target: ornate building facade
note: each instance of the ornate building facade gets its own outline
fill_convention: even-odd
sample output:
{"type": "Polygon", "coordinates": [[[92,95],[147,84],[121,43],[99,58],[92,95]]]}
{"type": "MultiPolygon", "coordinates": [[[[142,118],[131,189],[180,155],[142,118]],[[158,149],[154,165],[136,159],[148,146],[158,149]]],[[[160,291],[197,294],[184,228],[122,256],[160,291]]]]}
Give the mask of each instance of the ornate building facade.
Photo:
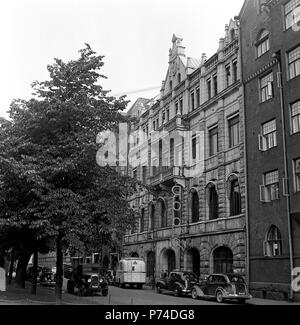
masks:
{"type": "Polygon", "coordinates": [[[130,145],[128,157],[129,167],[128,174],[145,184],[131,199],[131,205],[138,213],[137,225],[123,239],[124,256],[138,256],[145,259],[147,266],[147,276],[159,277],[162,272],[177,269],[194,271],[197,275],[205,275],[211,272],[238,272],[245,275],[245,186],[243,125],[244,121],[240,72],[239,45],[239,31],[236,21],[231,20],[225,29],[225,37],[220,39],[218,51],[208,60],[204,53],[200,60],[186,56],[181,37],[174,35],[169,56],[167,75],[163,82],[160,94],[155,100],[147,102],[142,109],[131,109],[129,115],[136,116],[136,122],[131,125],[130,136],[130,145]]]}

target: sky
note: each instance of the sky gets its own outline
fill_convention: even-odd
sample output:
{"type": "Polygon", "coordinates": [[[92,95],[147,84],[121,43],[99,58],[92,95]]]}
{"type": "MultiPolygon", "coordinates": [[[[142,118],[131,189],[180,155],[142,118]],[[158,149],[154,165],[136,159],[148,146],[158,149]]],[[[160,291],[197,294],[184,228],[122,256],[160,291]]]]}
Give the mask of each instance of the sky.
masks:
{"type": "Polygon", "coordinates": [[[102,73],[109,78],[100,82],[112,95],[119,96],[126,94],[132,105],[138,97],[154,98],[158,93],[168,70],[168,53],[172,45],[171,41],[174,33],[182,36],[187,56],[201,58],[203,52],[209,57],[217,51],[220,37],[224,37],[225,25],[240,12],[244,0],[213,1],[201,0],[12,0],[0,0],[0,39],[2,44],[0,54],[1,69],[0,84],[0,116],[7,117],[10,103],[15,98],[28,99],[32,97],[31,83],[36,80],[41,81],[49,79],[47,65],[52,64],[54,57],[67,61],[79,58],[78,52],[87,42],[98,55],[105,55],[102,73]]]}

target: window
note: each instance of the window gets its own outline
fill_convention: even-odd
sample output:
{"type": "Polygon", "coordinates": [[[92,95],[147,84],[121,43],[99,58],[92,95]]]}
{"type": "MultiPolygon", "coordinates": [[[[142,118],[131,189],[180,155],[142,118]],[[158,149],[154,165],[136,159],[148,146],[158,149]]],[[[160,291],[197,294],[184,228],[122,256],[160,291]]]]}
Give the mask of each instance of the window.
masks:
{"type": "Polygon", "coordinates": [[[300,101],[297,102],[291,105],[291,118],[292,134],[294,134],[300,132],[300,101]]]}
{"type": "Polygon", "coordinates": [[[214,90],[214,96],[217,96],[218,92],[218,79],[216,74],[213,78],[214,90]]]}
{"type": "Polygon", "coordinates": [[[160,200],[161,217],[161,228],[166,228],[167,226],[167,215],[166,206],[163,200],[160,200]]]}
{"type": "Polygon", "coordinates": [[[279,230],[276,226],[271,226],[268,232],[266,237],[266,241],[264,243],[264,255],[268,257],[272,257],[281,256],[282,254],[282,241],[281,234],[279,230]]]}
{"type": "Polygon", "coordinates": [[[209,219],[212,220],[218,219],[218,195],[215,186],[212,186],[209,190],[209,219]]]}
{"type": "Polygon", "coordinates": [[[299,15],[297,15],[295,9],[298,7],[300,7],[300,0],[291,0],[284,6],[285,14],[285,21],[286,29],[288,29],[299,22],[299,15]]]}
{"type": "Polygon", "coordinates": [[[300,75],[300,46],[288,53],[288,57],[289,73],[289,78],[292,79],[300,75]]]}
{"type": "Polygon", "coordinates": [[[172,92],[173,86],[173,84],[171,80],[169,83],[170,92],[171,90],[172,92]]]}
{"type": "Polygon", "coordinates": [[[240,188],[239,184],[238,179],[236,179],[231,182],[230,201],[230,216],[236,216],[241,214],[241,199],[240,188]]]}
{"type": "Polygon", "coordinates": [[[273,73],[271,73],[260,79],[260,89],[261,101],[262,103],[272,98],[273,98],[273,73]]]}
{"type": "Polygon", "coordinates": [[[194,137],[192,139],[192,159],[195,160],[197,159],[197,139],[198,138],[194,137]]]}
{"type": "Polygon", "coordinates": [[[137,179],[137,169],[134,169],[133,172],[133,178],[136,179],[137,179]]]}
{"type": "Polygon", "coordinates": [[[265,203],[277,200],[279,199],[279,174],[278,170],[270,172],[264,174],[263,181],[264,181],[264,185],[260,186],[260,201],[265,203]]]}
{"type": "Polygon", "coordinates": [[[199,222],[199,197],[197,192],[195,190],[192,194],[192,223],[196,223],[199,222]]]}
{"type": "Polygon", "coordinates": [[[163,125],[166,119],[166,114],[164,110],[162,113],[162,123],[163,125]]]}
{"type": "Polygon", "coordinates": [[[295,187],[295,192],[300,192],[300,158],[295,160],[294,161],[294,171],[295,187]]]}
{"type": "Polygon", "coordinates": [[[270,50],[269,36],[269,32],[267,30],[263,30],[260,34],[256,47],[257,49],[257,57],[259,57],[261,56],[270,50]]]}
{"type": "Polygon", "coordinates": [[[182,74],[178,73],[178,84],[181,83],[181,75],[182,74]]]}
{"type": "Polygon", "coordinates": [[[155,214],[155,207],[153,203],[149,205],[149,230],[154,230],[154,226],[155,214]]]}
{"type": "Polygon", "coordinates": [[[168,122],[170,119],[170,110],[171,109],[167,108],[166,113],[166,121],[168,122]]]}
{"type": "Polygon", "coordinates": [[[198,108],[200,105],[200,90],[198,87],[196,90],[196,107],[198,108]]]}
{"type": "Polygon", "coordinates": [[[179,100],[179,109],[181,116],[183,113],[183,100],[181,97],[179,100]]]}
{"type": "Polygon", "coordinates": [[[208,99],[211,99],[212,95],[211,88],[211,80],[208,80],[207,83],[207,89],[208,95],[208,99]]]}
{"type": "Polygon", "coordinates": [[[235,117],[230,119],[229,122],[229,148],[232,148],[238,145],[239,145],[240,139],[240,129],[239,131],[240,125],[239,120],[239,116],[237,116],[235,117]]]}
{"type": "Polygon", "coordinates": [[[177,116],[179,113],[179,105],[177,101],[175,104],[175,110],[177,116]]]}
{"type": "Polygon", "coordinates": [[[157,122],[153,121],[153,129],[155,132],[156,128],[156,123],[157,122]]]}
{"type": "Polygon", "coordinates": [[[144,221],[145,217],[145,211],[144,207],[141,211],[140,226],[140,231],[142,234],[145,230],[145,219],[144,221]]]}
{"type": "Polygon", "coordinates": [[[147,182],[147,166],[142,166],[142,180],[145,185],[147,182]]]}
{"type": "Polygon", "coordinates": [[[230,65],[226,66],[225,69],[226,82],[226,86],[227,88],[230,84],[230,82],[231,72],[230,65]]]}
{"type": "Polygon", "coordinates": [[[170,140],[170,166],[173,167],[174,167],[174,161],[175,163],[174,158],[175,153],[174,150],[174,140],[172,137],[170,140]]]}
{"type": "Polygon", "coordinates": [[[234,61],[233,64],[233,83],[235,83],[238,79],[238,68],[237,61],[234,61]]]}
{"type": "Polygon", "coordinates": [[[259,135],[259,150],[262,151],[266,151],[277,146],[277,132],[276,121],[275,119],[271,121],[262,125],[262,135],[259,135]]]}
{"type": "Polygon", "coordinates": [[[212,156],[218,153],[218,127],[212,128],[214,129],[209,130],[209,155],[212,156]]]}
{"type": "Polygon", "coordinates": [[[196,110],[195,109],[195,95],[194,90],[191,94],[191,103],[192,111],[196,110]]]}

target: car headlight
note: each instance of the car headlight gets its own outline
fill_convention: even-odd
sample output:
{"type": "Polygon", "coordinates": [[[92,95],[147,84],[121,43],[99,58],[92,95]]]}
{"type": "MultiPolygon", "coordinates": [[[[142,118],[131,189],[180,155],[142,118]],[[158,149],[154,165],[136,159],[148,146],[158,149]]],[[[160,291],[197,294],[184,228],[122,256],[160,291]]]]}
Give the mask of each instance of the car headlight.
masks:
{"type": "Polygon", "coordinates": [[[89,284],[91,281],[91,279],[88,279],[89,284]]]}
{"type": "Polygon", "coordinates": [[[103,281],[103,279],[100,279],[99,282],[102,283],[103,281]]]}

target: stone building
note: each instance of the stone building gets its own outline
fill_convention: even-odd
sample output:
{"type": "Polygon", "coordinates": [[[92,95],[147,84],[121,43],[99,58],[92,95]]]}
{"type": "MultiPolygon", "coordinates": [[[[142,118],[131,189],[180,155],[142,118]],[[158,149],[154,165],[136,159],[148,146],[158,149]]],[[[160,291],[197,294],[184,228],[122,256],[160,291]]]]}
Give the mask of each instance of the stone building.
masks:
{"type": "Polygon", "coordinates": [[[246,148],[248,203],[249,235],[249,262],[250,286],[252,293],[260,297],[284,299],[291,298],[300,299],[298,294],[294,292],[291,284],[293,279],[292,274],[293,269],[300,266],[300,90],[300,0],[276,0],[268,1],[250,0],[245,2],[240,14],[240,22],[242,65],[244,92],[246,126],[245,130],[246,138],[246,148]]]}
{"type": "Polygon", "coordinates": [[[199,275],[203,275],[213,272],[238,272],[245,275],[245,190],[243,115],[239,52],[239,30],[236,21],[231,20],[225,29],[225,37],[220,40],[217,52],[208,59],[204,53],[200,60],[186,56],[182,38],[177,35],[173,36],[169,57],[167,74],[158,97],[151,101],[132,126],[130,131],[129,166],[128,173],[147,186],[146,190],[143,186],[131,199],[131,205],[139,214],[136,227],[124,237],[124,256],[138,256],[145,259],[147,266],[147,276],[159,276],[162,272],[177,269],[193,271],[199,275]]]}

